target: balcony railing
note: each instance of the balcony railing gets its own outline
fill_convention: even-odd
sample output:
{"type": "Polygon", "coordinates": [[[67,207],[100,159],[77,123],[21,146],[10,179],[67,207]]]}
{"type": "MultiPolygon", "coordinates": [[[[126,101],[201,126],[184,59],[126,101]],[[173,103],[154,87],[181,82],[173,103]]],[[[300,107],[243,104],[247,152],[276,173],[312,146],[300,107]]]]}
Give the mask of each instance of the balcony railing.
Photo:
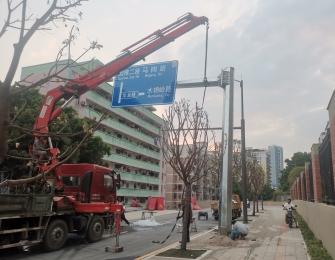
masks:
{"type": "Polygon", "coordinates": [[[125,110],[120,108],[111,108],[111,103],[106,99],[95,92],[91,91],[89,92],[88,92],[86,97],[98,105],[103,107],[106,109],[111,111],[119,116],[128,120],[132,122],[154,134],[159,135],[159,128],[137,117],[128,111],[125,110]]]}
{"type": "MultiPolygon", "coordinates": [[[[154,146],[158,146],[155,143],[153,138],[126,125],[121,123],[114,119],[108,118],[104,120],[103,119],[102,124],[107,126],[122,133],[124,133],[134,138],[142,141],[148,144],[150,144],[154,146]]],[[[84,114],[86,117],[91,119],[95,117],[97,121],[102,115],[102,114],[92,109],[88,108],[84,109],[84,114]]]]}
{"type": "Polygon", "coordinates": [[[105,83],[103,83],[99,85],[99,88],[104,90],[106,92],[110,94],[111,96],[113,92],[113,86],[109,85],[111,84],[105,83]]]}
{"type": "Polygon", "coordinates": [[[144,197],[155,196],[159,196],[159,191],[157,190],[151,190],[137,189],[123,188],[119,188],[121,189],[117,190],[117,196],[137,197],[144,197]]]}
{"type": "Polygon", "coordinates": [[[164,124],[163,123],[163,119],[158,116],[147,109],[143,107],[139,107],[141,106],[137,107],[133,107],[134,110],[138,111],[138,112],[143,114],[152,120],[160,125],[164,124]]]}
{"type": "Polygon", "coordinates": [[[132,167],[139,168],[147,170],[156,172],[160,172],[160,166],[155,164],[150,163],[135,159],[125,156],[117,154],[111,154],[110,156],[106,155],[104,156],[104,160],[111,161],[115,163],[117,163],[127,165],[132,167]]]}
{"type": "Polygon", "coordinates": [[[140,174],[125,172],[118,172],[121,176],[121,180],[124,181],[130,181],[134,182],[152,184],[159,185],[159,178],[157,177],[147,176],[140,174]]]}
{"type": "Polygon", "coordinates": [[[133,152],[136,153],[159,160],[160,160],[160,153],[143,147],[139,145],[136,145],[130,142],[116,137],[106,133],[100,131],[97,131],[93,134],[102,138],[104,142],[111,144],[111,145],[119,147],[133,152]]]}

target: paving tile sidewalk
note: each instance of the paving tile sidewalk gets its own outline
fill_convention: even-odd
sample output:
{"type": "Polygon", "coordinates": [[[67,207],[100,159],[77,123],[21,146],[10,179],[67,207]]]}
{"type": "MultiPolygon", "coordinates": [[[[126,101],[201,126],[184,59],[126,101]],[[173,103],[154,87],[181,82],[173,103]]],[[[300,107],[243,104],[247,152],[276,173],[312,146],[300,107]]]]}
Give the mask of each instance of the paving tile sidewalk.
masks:
{"type": "MultiPolygon", "coordinates": [[[[285,213],[280,206],[267,206],[264,212],[255,217],[248,217],[252,220],[249,224],[249,234],[246,240],[241,240],[233,241],[226,237],[220,237],[214,231],[192,240],[188,247],[192,249],[203,249],[212,250],[202,259],[215,260],[221,259],[238,260],[244,260],[248,259],[253,260],[273,260],[305,260],[309,259],[306,247],[299,229],[295,228],[289,229],[284,222],[284,215],[285,213]]],[[[163,257],[153,256],[148,259],[154,260],[161,259],[169,259],[163,257]]]]}

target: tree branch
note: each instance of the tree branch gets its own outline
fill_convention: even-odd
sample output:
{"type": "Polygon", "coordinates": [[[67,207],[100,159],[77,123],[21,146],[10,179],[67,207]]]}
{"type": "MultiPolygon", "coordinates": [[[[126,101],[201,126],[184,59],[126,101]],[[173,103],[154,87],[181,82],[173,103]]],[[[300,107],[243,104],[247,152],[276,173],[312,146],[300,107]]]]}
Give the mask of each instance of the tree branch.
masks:
{"type": "Polygon", "coordinates": [[[0,38],[4,35],[7,30],[8,27],[12,26],[12,24],[13,24],[19,21],[20,20],[17,20],[11,21],[12,13],[21,5],[23,1],[19,2],[16,6],[12,7],[11,8],[12,2],[11,0],[7,0],[7,16],[1,29],[0,30],[0,38]]]}
{"type": "Polygon", "coordinates": [[[14,54],[4,81],[4,85],[9,88],[11,84],[17,69],[19,61],[25,46],[29,40],[38,29],[52,21],[56,18],[61,17],[66,20],[67,18],[63,16],[68,10],[72,8],[80,5],[83,0],[71,1],[67,1],[68,4],[61,6],[57,6],[57,0],[53,0],[50,6],[47,10],[41,17],[36,19],[34,23],[31,26],[29,30],[25,31],[26,13],[26,7],[25,9],[26,0],[23,0],[22,14],[21,21],[21,27],[20,36],[18,42],[14,46],[14,54]]]}
{"type": "Polygon", "coordinates": [[[30,178],[21,179],[13,180],[6,180],[0,183],[0,187],[9,186],[9,187],[22,185],[25,184],[29,184],[37,181],[43,178],[52,172],[55,168],[69,160],[78,150],[94,132],[98,127],[102,121],[106,118],[106,114],[103,114],[93,130],[94,131],[91,131],[87,132],[85,136],[79,143],[71,152],[67,157],[53,165],[46,171],[42,172],[35,176],[30,178]]]}

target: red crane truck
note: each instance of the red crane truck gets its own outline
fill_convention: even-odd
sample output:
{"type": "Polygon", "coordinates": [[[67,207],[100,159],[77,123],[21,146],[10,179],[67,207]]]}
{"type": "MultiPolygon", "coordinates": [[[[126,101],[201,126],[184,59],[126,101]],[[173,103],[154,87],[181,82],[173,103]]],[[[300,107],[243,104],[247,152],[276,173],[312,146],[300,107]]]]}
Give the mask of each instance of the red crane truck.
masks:
{"type": "Polygon", "coordinates": [[[53,147],[51,139],[48,135],[48,126],[53,119],[57,118],[66,104],[88,91],[96,89],[98,85],[109,80],[123,70],[201,24],[209,23],[207,17],[197,17],[188,13],[163,29],[158,30],[124,49],[121,54],[115,60],[84,75],[69,81],[63,86],[57,87],[49,91],[46,95],[39,115],[35,122],[34,129],[35,138],[47,138],[49,159],[47,163],[41,163],[37,165],[41,178],[25,187],[25,192],[15,192],[17,187],[10,186],[5,193],[0,194],[0,249],[27,246],[43,243],[45,250],[57,250],[65,244],[68,233],[76,233],[84,237],[91,242],[101,240],[105,229],[113,227],[118,235],[120,231],[120,215],[123,210],[123,206],[117,203],[117,189],[120,184],[120,176],[110,169],[105,167],[89,164],[61,164],[58,157],[60,152],[57,147],[53,147]],[[62,106],[58,106],[59,100],[65,100],[62,106]],[[52,174],[45,175],[46,171],[52,174]]]}

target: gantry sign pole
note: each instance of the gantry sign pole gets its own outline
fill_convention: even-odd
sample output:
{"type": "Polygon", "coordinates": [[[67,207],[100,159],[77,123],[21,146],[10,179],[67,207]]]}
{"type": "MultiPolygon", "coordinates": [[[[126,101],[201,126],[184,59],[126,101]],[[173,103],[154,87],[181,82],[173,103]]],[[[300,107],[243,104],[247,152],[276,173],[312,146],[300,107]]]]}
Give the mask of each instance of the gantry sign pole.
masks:
{"type": "Polygon", "coordinates": [[[233,145],[233,136],[234,122],[233,118],[234,114],[234,68],[230,66],[229,75],[229,86],[225,87],[224,107],[223,120],[222,143],[222,160],[220,190],[220,206],[219,227],[219,231],[221,235],[228,234],[231,230],[232,210],[231,206],[232,198],[232,167],[233,145]]]}
{"type": "MultiPolygon", "coordinates": [[[[231,210],[232,188],[232,166],[233,144],[233,124],[234,88],[234,69],[232,66],[229,71],[222,71],[218,81],[210,81],[206,83],[206,87],[221,87],[223,90],[223,109],[222,144],[222,159],[220,183],[220,205],[219,210],[220,214],[219,221],[219,228],[220,234],[226,234],[231,231],[232,209],[231,210]]],[[[182,83],[178,82],[176,88],[188,88],[205,87],[204,82],[182,83]]]]}

